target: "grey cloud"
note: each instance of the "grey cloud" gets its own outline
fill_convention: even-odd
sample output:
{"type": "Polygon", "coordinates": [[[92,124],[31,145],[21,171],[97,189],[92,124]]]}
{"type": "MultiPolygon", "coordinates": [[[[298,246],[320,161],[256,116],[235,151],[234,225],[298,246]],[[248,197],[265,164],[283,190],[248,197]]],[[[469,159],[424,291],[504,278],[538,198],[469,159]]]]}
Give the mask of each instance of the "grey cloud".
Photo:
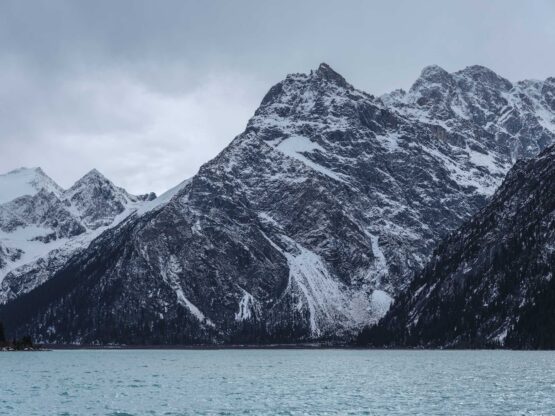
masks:
{"type": "Polygon", "coordinates": [[[290,72],[306,72],[325,60],[356,86],[376,95],[400,87],[408,88],[424,66],[435,63],[453,71],[472,64],[483,64],[512,80],[555,76],[555,26],[555,3],[548,1],[394,1],[390,2],[352,1],[188,1],[174,0],[158,1],[20,1],[0,3],[0,172],[23,165],[40,165],[65,187],[93,166],[133,192],[162,191],[191,175],[241,131],[267,89],[290,72]]]}

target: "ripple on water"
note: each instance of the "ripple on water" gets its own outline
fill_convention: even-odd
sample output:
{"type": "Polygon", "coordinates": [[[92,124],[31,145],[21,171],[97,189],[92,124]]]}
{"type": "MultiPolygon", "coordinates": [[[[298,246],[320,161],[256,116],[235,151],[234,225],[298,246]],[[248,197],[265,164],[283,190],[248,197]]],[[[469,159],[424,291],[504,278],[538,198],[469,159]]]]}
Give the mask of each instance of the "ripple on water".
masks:
{"type": "Polygon", "coordinates": [[[58,351],[22,355],[0,354],[0,369],[11,377],[0,377],[0,415],[175,415],[183,416],[192,415],[393,415],[551,415],[555,405],[555,352],[475,351],[374,351],[352,350],[238,350],[58,351]]]}

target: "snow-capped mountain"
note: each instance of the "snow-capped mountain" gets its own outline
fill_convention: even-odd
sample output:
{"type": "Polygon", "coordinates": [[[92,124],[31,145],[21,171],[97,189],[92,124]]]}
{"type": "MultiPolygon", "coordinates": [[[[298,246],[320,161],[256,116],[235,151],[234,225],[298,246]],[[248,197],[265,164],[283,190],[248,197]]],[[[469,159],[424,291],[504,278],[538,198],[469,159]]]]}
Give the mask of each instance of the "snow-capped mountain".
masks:
{"type": "Polygon", "coordinates": [[[136,213],[99,236],[88,249],[73,257],[46,283],[2,308],[8,327],[30,332],[41,340],[61,342],[126,342],[143,343],[258,342],[337,338],[348,336],[384,315],[394,297],[409,284],[413,274],[424,266],[437,242],[480,209],[501,182],[515,158],[554,142],[552,84],[547,80],[532,98],[519,87],[481,67],[471,67],[451,75],[437,67],[426,68],[408,93],[397,92],[378,98],[356,89],[326,64],[308,74],[293,74],[270,89],[244,132],[193,177],[159,198],[144,204],[136,213]],[[524,124],[521,128],[508,131],[504,122],[508,117],[524,124]]]}
{"type": "Polygon", "coordinates": [[[0,206],[0,304],[32,289],[46,280],[79,250],[84,248],[102,231],[116,224],[140,206],[149,196],[136,197],[117,187],[95,170],[88,173],[67,190],[61,188],[39,168],[31,169],[22,168],[0,176],[1,198],[4,202],[0,206]],[[14,200],[5,201],[13,196],[14,200]]]}
{"type": "Polygon", "coordinates": [[[363,332],[359,342],[377,345],[443,347],[482,347],[503,346],[511,348],[555,348],[555,222],[555,145],[528,162],[518,161],[488,205],[440,244],[431,261],[399,298],[379,326],[363,332]]]}
{"type": "Polygon", "coordinates": [[[87,228],[94,229],[112,224],[114,218],[124,212],[126,208],[136,203],[155,198],[154,194],[135,196],[128,193],[122,188],[117,187],[100,173],[95,169],[93,169],[74,184],[71,188],[64,192],[63,199],[69,203],[76,214],[87,228]]]}
{"type": "Polygon", "coordinates": [[[31,196],[37,193],[41,190],[54,193],[56,195],[61,195],[63,189],[44,173],[41,168],[20,168],[0,175],[0,204],[11,201],[21,196],[27,195],[31,196]]]}
{"type": "Polygon", "coordinates": [[[484,155],[476,157],[485,163],[490,163],[487,153],[500,153],[504,156],[500,161],[513,163],[519,158],[534,156],[553,141],[555,102],[555,78],[549,78],[544,81],[527,80],[513,84],[483,66],[471,66],[451,74],[436,65],[424,68],[420,77],[406,94],[402,89],[383,96],[382,100],[393,108],[412,119],[432,122],[457,135],[464,136],[469,147],[484,155]]]}

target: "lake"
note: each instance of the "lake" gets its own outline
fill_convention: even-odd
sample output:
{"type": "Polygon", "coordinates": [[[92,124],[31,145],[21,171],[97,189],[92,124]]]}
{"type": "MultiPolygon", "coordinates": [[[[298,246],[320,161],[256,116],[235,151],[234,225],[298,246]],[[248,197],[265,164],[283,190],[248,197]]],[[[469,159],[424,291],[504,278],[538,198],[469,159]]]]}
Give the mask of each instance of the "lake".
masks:
{"type": "Polygon", "coordinates": [[[0,353],[0,415],[256,415],[548,415],[555,415],[555,352],[481,351],[399,351],[330,349],[326,350],[80,350],[41,352],[0,353]]]}

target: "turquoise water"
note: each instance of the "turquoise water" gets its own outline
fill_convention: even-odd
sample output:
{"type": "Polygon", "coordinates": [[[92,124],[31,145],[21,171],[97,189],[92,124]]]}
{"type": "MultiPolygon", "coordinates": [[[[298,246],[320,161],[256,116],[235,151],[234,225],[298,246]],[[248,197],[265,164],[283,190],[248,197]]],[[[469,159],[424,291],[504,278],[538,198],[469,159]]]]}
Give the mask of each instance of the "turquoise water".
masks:
{"type": "Polygon", "coordinates": [[[384,351],[350,350],[82,350],[44,352],[0,353],[0,415],[313,415],[555,415],[555,352],[471,351],[384,351]]]}

